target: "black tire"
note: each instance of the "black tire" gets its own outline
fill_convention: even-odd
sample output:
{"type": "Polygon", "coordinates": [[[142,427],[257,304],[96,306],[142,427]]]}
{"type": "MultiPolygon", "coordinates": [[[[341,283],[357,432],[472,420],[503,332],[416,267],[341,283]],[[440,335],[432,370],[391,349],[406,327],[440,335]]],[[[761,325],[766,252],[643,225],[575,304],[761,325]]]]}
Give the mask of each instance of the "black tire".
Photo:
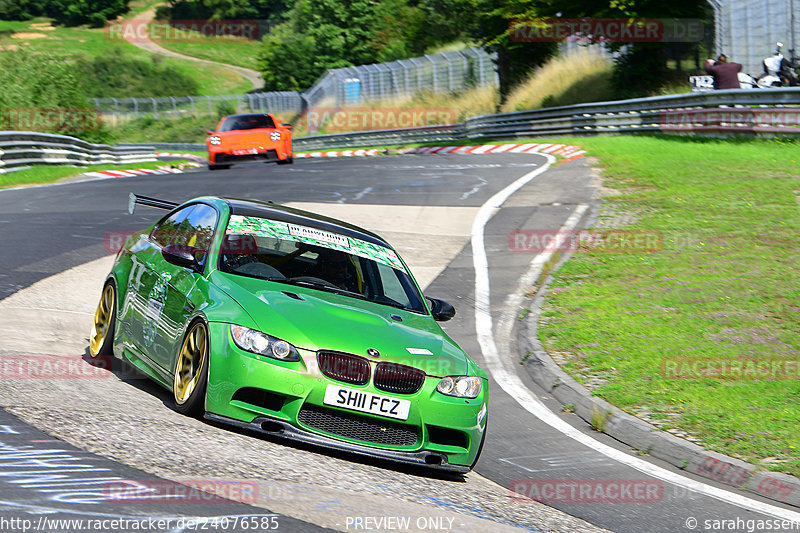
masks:
{"type": "Polygon", "coordinates": [[[209,164],[207,168],[211,171],[216,170],[222,170],[229,169],[231,165],[219,164],[209,164]]]}
{"type": "Polygon", "coordinates": [[[278,160],[278,164],[281,165],[293,164],[293,157],[290,156],[285,159],[281,160],[278,160]]]}
{"type": "Polygon", "coordinates": [[[195,320],[189,326],[176,358],[173,379],[173,395],[176,410],[184,415],[193,416],[198,416],[203,414],[205,410],[205,400],[208,376],[209,352],[209,337],[208,328],[203,320],[195,320]]]}
{"type": "Polygon", "coordinates": [[[98,305],[89,338],[89,353],[90,357],[94,358],[111,355],[113,352],[113,346],[115,330],[117,295],[116,288],[112,282],[108,281],[104,286],[100,301],[98,305]]]}

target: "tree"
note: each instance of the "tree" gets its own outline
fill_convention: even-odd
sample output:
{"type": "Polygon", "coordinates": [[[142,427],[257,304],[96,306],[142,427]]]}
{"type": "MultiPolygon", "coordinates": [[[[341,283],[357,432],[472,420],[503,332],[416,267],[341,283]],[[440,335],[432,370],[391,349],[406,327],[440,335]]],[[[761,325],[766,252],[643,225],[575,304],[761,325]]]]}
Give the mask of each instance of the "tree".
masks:
{"type": "MultiPolygon", "coordinates": [[[[557,15],[567,18],[591,17],[595,18],[644,19],[690,19],[705,20],[707,16],[707,3],[703,0],[672,0],[668,3],[661,0],[577,0],[566,4],[552,0],[545,0],[546,5],[541,8],[542,13],[549,17],[557,15]]],[[[667,60],[669,47],[687,52],[688,47],[675,47],[674,43],[662,42],[611,43],[610,48],[618,53],[615,63],[612,81],[617,93],[623,97],[644,96],[663,86],[667,76],[667,60]]]]}
{"type": "Polygon", "coordinates": [[[310,87],[318,77],[320,71],[324,66],[316,64],[314,60],[315,44],[311,37],[294,31],[291,24],[287,22],[274,27],[270,33],[264,38],[262,50],[259,56],[259,64],[264,80],[264,86],[266,90],[278,90],[301,91],[310,87]]]}
{"type": "Polygon", "coordinates": [[[424,12],[418,7],[407,5],[405,0],[388,0],[384,4],[366,0],[296,0],[287,21],[273,28],[266,37],[258,60],[268,90],[300,90],[308,88],[328,69],[399,59],[422,53],[416,37],[424,32],[424,12]]]}
{"type": "Polygon", "coordinates": [[[53,18],[56,22],[72,26],[86,24],[96,27],[103,26],[108,21],[128,12],[128,0],[45,0],[41,1],[27,0],[0,0],[0,20],[26,20],[38,16],[45,16],[53,18]]]}
{"type": "Polygon", "coordinates": [[[465,13],[466,23],[472,30],[471,34],[476,36],[485,48],[496,53],[500,95],[502,103],[515,85],[522,81],[533,69],[547,61],[556,51],[556,44],[548,42],[522,42],[513,40],[510,30],[512,22],[530,20],[541,17],[541,3],[527,0],[460,0],[461,5],[471,5],[473,9],[462,8],[460,12],[465,13]]]}
{"type": "Polygon", "coordinates": [[[292,4],[292,0],[251,0],[247,2],[242,2],[238,0],[169,0],[168,5],[159,6],[157,10],[157,18],[164,20],[171,19],[208,19],[212,20],[231,19],[259,19],[274,24],[284,21],[292,4]]]}

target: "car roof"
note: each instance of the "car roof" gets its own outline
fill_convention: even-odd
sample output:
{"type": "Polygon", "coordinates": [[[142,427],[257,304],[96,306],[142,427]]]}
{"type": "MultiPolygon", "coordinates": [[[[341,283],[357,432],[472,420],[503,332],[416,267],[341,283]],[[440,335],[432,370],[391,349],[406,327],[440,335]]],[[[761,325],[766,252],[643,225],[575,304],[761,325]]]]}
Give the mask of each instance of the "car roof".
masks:
{"type": "Polygon", "coordinates": [[[251,200],[225,197],[221,198],[229,207],[232,215],[260,217],[311,227],[351,237],[382,246],[392,248],[386,241],[379,236],[367,230],[340,220],[306,211],[276,204],[251,200]]]}
{"type": "Polygon", "coordinates": [[[247,113],[237,114],[227,115],[223,117],[224,119],[233,118],[246,117],[263,116],[267,115],[269,116],[273,116],[269,113],[264,112],[262,113],[247,113]]]}

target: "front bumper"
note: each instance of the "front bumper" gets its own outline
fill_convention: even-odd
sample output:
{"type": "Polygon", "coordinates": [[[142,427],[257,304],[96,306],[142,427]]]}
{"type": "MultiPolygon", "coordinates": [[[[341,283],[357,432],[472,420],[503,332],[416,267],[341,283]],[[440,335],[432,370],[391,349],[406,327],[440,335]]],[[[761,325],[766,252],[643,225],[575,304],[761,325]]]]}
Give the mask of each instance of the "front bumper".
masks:
{"type": "Polygon", "coordinates": [[[224,164],[242,162],[263,162],[276,161],[281,160],[277,150],[273,149],[268,149],[268,150],[252,154],[242,154],[238,155],[226,152],[211,152],[209,160],[214,164],[224,164]]]}
{"type": "Polygon", "coordinates": [[[435,391],[438,378],[427,377],[421,390],[413,395],[394,395],[375,389],[371,383],[362,387],[348,385],[325,377],[316,369],[316,353],[300,349],[303,360],[293,363],[271,359],[242,351],[233,344],[228,323],[210,323],[211,335],[209,378],[206,406],[207,418],[290,439],[369,456],[456,472],[467,472],[475,462],[485,430],[488,392],[485,381],[481,394],[475,399],[452,398],[435,391]],[[327,405],[324,401],[325,388],[330,384],[412,401],[407,420],[399,420],[327,405]]]}
{"type": "Polygon", "coordinates": [[[418,452],[401,452],[364,446],[331,438],[298,428],[286,422],[266,417],[257,417],[249,423],[207,412],[205,418],[212,421],[226,424],[294,441],[306,443],[368,457],[374,457],[399,463],[416,465],[433,468],[439,470],[462,474],[470,471],[470,467],[460,465],[448,464],[446,455],[440,453],[424,451],[418,452]]]}

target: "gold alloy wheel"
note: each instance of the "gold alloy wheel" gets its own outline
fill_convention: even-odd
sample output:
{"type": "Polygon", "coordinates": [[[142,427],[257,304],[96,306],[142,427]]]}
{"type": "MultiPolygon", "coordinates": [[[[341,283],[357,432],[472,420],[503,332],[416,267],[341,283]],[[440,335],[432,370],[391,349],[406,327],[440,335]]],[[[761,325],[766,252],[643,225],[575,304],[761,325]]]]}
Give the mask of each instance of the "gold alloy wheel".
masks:
{"type": "Polygon", "coordinates": [[[174,391],[175,399],[178,404],[184,404],[191,395],[202,378],[202,370],[206,356],[207,336],[206,329],[203,323],[197,322],[192,328],[185,338],[179,353],[174,380],[174,391]]]}
{"type": "Polygon", "coordinates": [[[108,283],[103,292],[95,314],[92,328],[90,334],[90,353],[92,357],[98,356],[104,344],[112,324],[114,300],[114,290],[112,285],[108,283]]]}

